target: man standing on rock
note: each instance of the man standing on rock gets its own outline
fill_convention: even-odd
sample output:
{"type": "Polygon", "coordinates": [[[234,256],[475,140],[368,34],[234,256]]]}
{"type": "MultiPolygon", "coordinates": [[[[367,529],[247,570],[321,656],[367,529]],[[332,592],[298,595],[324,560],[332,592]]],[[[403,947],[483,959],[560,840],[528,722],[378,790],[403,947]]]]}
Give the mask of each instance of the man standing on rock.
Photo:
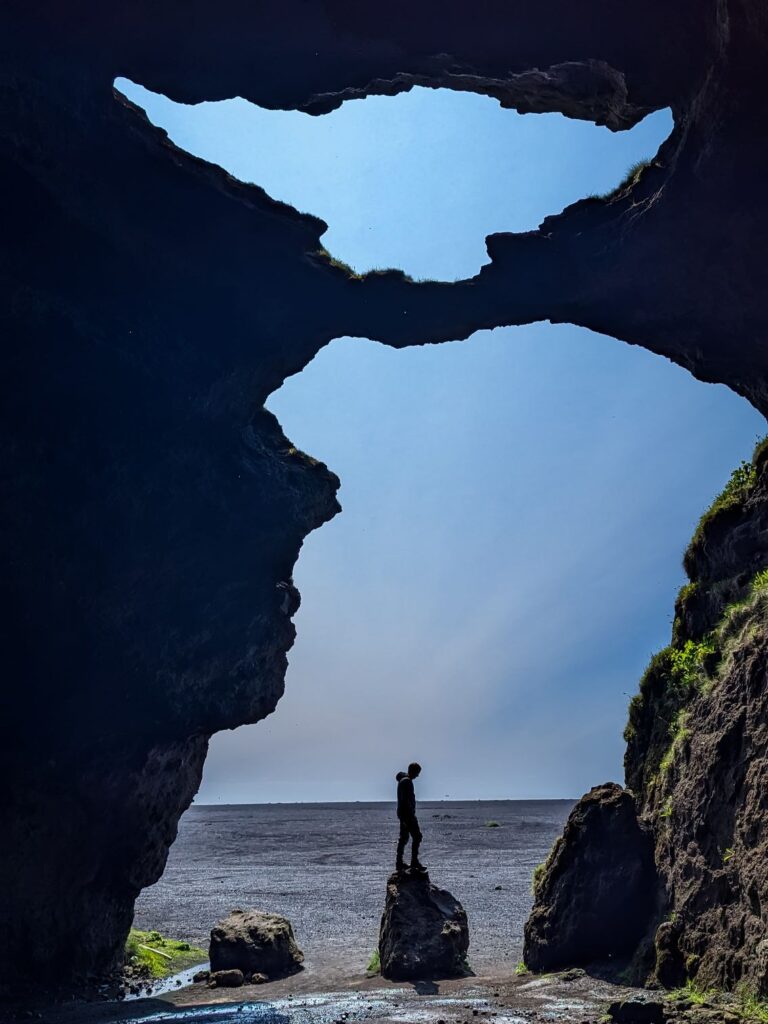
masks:
{"type": "Polygon", "coordinates": [[[412,849],[410,869],[414,872],[425,873],[426,869],[419,861],[418,854],[422,836],[416,816],[416,802],[413,781],[421,774],[421,767],[418,763],[414,762],[408,766],[407,772],[397,772],[397,814],[400,824],[399,839],[397,849],[396,872],[402,872],[406,870],[403,857],[409,837],[412,841],[412,849]]]}

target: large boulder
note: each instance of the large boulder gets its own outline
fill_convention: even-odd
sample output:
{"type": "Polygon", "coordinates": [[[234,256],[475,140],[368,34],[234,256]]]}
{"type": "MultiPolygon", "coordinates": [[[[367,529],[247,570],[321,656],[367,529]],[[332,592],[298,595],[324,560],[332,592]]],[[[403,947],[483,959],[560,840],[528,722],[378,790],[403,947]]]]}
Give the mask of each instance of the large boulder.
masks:
{"type": "Polygon", "coordinates": [[[211,932],[209,957],[212,972],[240,970],[247,979],[256,974],[277,977],[295,972],[301,968],[304,956],[296,943],[291,924],[285,917],[256,910],[245,910],[237,909],[218,922],[211,932]]]}
{"type": "Polygon", "coordinates": [[[379,945],[381,972],[384,977],[395,980],[459,976],[468,972],[466,957],[469,945],[467,916],[461,904],[451,893],[430,883],[428,876],[407,875],[395,873],[388,880],[385,907],[380,926],[379,945]]]}
{"type": "Polygon", "coordinates": [[[656,911],[659,886],[654,864],[652,839],[640,827],[632,794],[615,784],[611,783],[594,788],[577,803],[539,876],[535,881],[534,906],[525,928],[524,960],[530,970],[543,971],[602,960],[632,952],[647,930],[652,914],[656,911]]]}

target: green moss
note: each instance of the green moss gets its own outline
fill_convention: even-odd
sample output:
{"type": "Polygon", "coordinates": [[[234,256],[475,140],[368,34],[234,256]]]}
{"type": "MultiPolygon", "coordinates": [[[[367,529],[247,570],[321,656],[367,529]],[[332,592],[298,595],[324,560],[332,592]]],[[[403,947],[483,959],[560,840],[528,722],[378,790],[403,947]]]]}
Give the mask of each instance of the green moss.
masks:
{"type": "Polygon", "coordinates": [[[717,648],[713,637],[709,635],[698,641],[688,640],[679,648],[672,647],[668,648],[669,656],[669,669],[674,682],[678,687],[688,691],[702,688],[706,683],[708,676],[708,666],[717,655],[717,648]]]}
{"type": "Polygon", "coordinates": [[[671,991],[668,996],[672,999],[685,999],[689,1000],[695,1005],[699,1005],[716,999],[719,993],[714,989],[709,989],[705,990],[700,988],[690,979],[684,987],[671,991]]]}
{"type": "Polygon", "coordinates": [[[322,247],[313,254],[316,260],[334,269],[339,270],[346,274],[349,279],[356,280],[361,280],[363,276],[358,273],[348,264],[334,257],[323,247],[322,247]]]}
{"type": "Polygon", "coordinates": [[[662,776],[668,773],[674,762],[677,752],[689,738],[691,734],[687,724],[691,712],[682,709],[675,717],[670,727],[671,743],[668,749],[660,761],[658,771],[662,776]]]}
{"type": "Polygon", "coordinates": [[[768,436],[757,443],[750,461],[743,461],[732,473],[725,486],[702,516],[697,526],[685,556],[684,565],[690,576],[694,566],[696,549],[701,545],[706,529],[716,518],[740,508],[746,501],[755,487],[758,477],[758,467],[768,453],[768,436]]]}
{"type": "Polygon", "coordinates": [[[676,598],[676,603],[683,603],[695,593],[699,588],[699,583],[696,581],[691,581],[681,587],[676,598]]]}
{"type": "Polygon", "coordinates": [[[734,1009],[744,1021],[753,1022],[756,1024],[768,1024],[768,1001],[762,999],[747,991],[742,991],[738,993],[739,999],[739,1004],[734,1009]]]}
{"type": "MultiPolygon", "coordinates": [[[[630,701],[624,737],[627,743],[625,766],[627,785],[641,797],[664,779],[677,759],[678,752],[690,736],[690,709],[692,704],[728,676],[732,660],[768,619],[768,566],[757,572],[748,586],[739,586],[735,593],[744,596],[725,607],[719,621],[700,639],[684,639],[686,604],[695,598],[701,607],[692,618],[697,620],[711,608],[723,607],[726,599],[734,594],[735,581],[727,580],[702,583],[694,578],[678,592],[671,645],[653,656],[641,679],[638,694],[630,701]],[[704,589],[703,599],[700,603],[697,596],[704,589]]],[[[685,557],[686,569],[694,576],[700,548],[715,519],[742,508],[765,473],[768,462],[768,440],[767,436],[757,444],[750,462],[743,462],[731,475],[725,487],[702,516],[685,557]]]]}
{"type": "Polygon", "coordinates": [[[640,179],[644,170],[651,165],[652,160],[643,160],[634,163],[629,167],[619,184],[607,192],[601,194],[593,193],[586,197],[589,199],[598,199],[603,200],[611,198],[636,185],[640,179]]]}
{"type": "Polygon", "coordinates": [[[365,971],[369,973],[380,973],[381,968],[380,955],[378,947],[373,951],[365,971]]]}
{"type": "Polygon", "coordinates": [[[163,978],[207,961],[208,955],[205,950],[192,946],[187,942],[163,937],[158,931],[143,931],[131,928],[125,947],[125,962],[138,966],[146,966],[154,978],[163,978]]]}
{"type": "Polygon", "coordinates": [[[669,647],[653,655],[640,680],[639,692],[630,700],[628,721],[624,731],[624,739],[629,743],[637,734],[641,725],[646,706],[649,702],[654,700],[654,692],[656,688],[657,681],[666,679],[669,673],[669,647]]]}
{"type": "Polygon", "coordinates": [[[666,820],[670,818],[673,812],[672,798],[668,797],[664,803],[659,813],[659,817],[666,820]]]}
{"type": "Polygon", "coordinates": [[[547,861],[544,861],[535,867],[532,873],[531,886],[532,893],[535,897],[543,880],[543,877],[546,869],[547,861]]]}
{"type": "Polygon", "coordinates": [[[519,961],[515,969],[515,974],[518,976],[524,976],[530,973],[526,965],[523,961],[519,961]]]}
{"type": "Polygon", "coordinates": [[[721,652],[720,670],[722,675],[727,675],[733,657],[768,620],[768,573],[765,569],[758,572],[752,580],[744,598],[727,606],[720,622],[715,630],[716,641],[721,652]]]}
{"type": "Polygon", "coordinates": [[[716,1008],[727,1009],[729,1014],[738,1016],[746,1024],[768,1024],[768,1001],[759,997],[745,984],[738,985],[735,994],[736,1001],[730,996],[724,996],[723,992],[715,988],[703,989],[692,980],[688,980],[685,986],[666,993],[669,1000],[686,1000],[697,1006],[709,1004],[716,1008]]]}
{"type": "Polygon", "coordinates": [[[624,738],[630,749],[640,735],[642,750],[642,781],[637,778],[627,780],[632,788],[647,789],[656,783],[672,766],[676,753],[690,736],[688,724],[690,703],[698,693],[705,693],[711,685],[711,674],[720,656],[718,641],[714,635],[708,635],[699,641],[688,640],[680,647],[669,646],[653,656],[640,682],[640,692],[630,701],[627,726],[624,731],[624,738]]]}
{"type": "MultiPolygon", "coordinates": [[[[416,283],[412,277],[401,270],[396,268],[374,268],[363,274],[356,271],[352,266],[330,254],[326,248],[322,247],[311,255],[317,262],[344,273],[349,280],[360,281],[369,278],[393,277],[409,283],[416,283]]],[[[431,283],[433,279],[425,278],[420,278],[417,283],[431,283]]]]}

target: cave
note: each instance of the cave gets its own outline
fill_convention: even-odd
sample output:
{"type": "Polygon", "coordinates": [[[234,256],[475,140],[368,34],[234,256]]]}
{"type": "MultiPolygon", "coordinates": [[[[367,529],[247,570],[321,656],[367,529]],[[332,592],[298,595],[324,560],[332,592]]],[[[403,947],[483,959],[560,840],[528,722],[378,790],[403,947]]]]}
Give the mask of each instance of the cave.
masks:
{"type": "MultiPolygon", "coordinates": [[[[29,6],[14,0],[3,9],[3,354],[2,624],[6,656],[2,756],[4,773],[0,982],[5,993],[33,978],[60,992],[82,991],[111,978],[118,964],[138,892],[160,876],[178,821],[197,791],[210,735],[266,717],[281,697],[299,597],[291,576],[303,539],[337,513],[337,479],[328,468],[294,448],[264,404],[267,397],[335,337],[361,336],[398,348],[463,339],[480,330],[544,320],[581,326],[665,356],[703,381],[723,383],[768,413],[765,343],[766,109],[761,80],[768,40],[768,14],[755,0],[569,4],[561,0],[502,2],[363,5],[338,0],[208,4],[29,6]],[[427,86],[481,93],[521,112],[557,112],[623,132],[656,110],[672,110],[674,131],[648,166],[608,196],[583,199],[523,234],[499,233],[486,238],[488,261],[472,279],[417,283],[398,270],[356,276],[334,262],[320,241],[326,226],[181,150],[114,91],[121,76],[184,104],[239,96],[264,108],[326,113],[347,101],[427,86]]],[[[650,936],[659,980],[674,983],[686,975],[768,992],[768,958],[759,909],[764,898],[765,656],[760,592],[749,590],[765,563],[765,454],[759,450],[738,494],[695,536],[685,562],[693,586],[678,601],[676,627],[681,644],[710,635],[733,602],[747,603],[727,627],[730,688],[686,708],[706,771],[685,773],[676,749],[681,801],[643,772],[663,759],[653,715],[667,666],[653,666],[631,715],[627,774],[640,810],[656,814],[654,868],[663,882],[650,936]],[[701,841],[703,796],[719,811],[711,841],[701,841]]],[[[563,857],[541,883],[544,894],[563,883],[563,857]]]]}

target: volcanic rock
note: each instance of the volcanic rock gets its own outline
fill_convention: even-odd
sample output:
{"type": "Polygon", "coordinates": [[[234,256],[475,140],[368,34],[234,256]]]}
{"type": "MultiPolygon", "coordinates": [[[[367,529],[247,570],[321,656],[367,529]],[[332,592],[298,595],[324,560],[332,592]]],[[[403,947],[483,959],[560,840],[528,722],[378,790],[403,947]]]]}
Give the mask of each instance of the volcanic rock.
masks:
{"type": "Polygon", "coordinates": [[[466,958],[469,945],[469,934],[466,914],[461,904],[452,894],[433,885],[426,876],[395,873],[388,879],[385,907],[380,926],[379,951],[382,975],[386,978],[397,980],[460,976],[468,972],[466,958]]]}
{"type": "MultiPolygon", "coordinates": [[[[181,816],[199,786],[209,736],[270,715],[281,696],[296,601],[291,572],[304,538],[338,511],[333,473],[296,451],[262,403],[334,337],[366,337],[398,347],[463,338],[480,329],[543,320],[571,322],[648,348],[768,409],[767,96],[764,84],[768,31],[765,0],[584,0],[353,3],[337,0],[217,4],[108,4],[85,0],[75,17],[63,17],[61,2],[0,4],[3,261],[0,492],[0,626],[8,690],[1,717],[0,770],[9,797],[0,808],[0,876],[14,880],[0,893],[0,985],[73,991],[108,979],[120,968],[137,894],[160,877],[181,816]],[[322,255],[323,225],[178,149],[112,86],[118,74],[185,104],[236,96],[272,109],[330,110],[346,99],[428,85],[480,92],[521,111],[557,111],[622,130],[662,107],[674,111],[675,130],[648,165],[609,194],[577,202],[532,232],[488,236],[489,261],[471,282],[414,282],[397,273],[352,275],[322,255]]],[[[764,653],[754,648],[733,669],[736,703],[727,709],[725,685],[674,813],[659,825],[659,861],[675,892],[693,896],[678,911],[682,962],[729,986],[749,976],[768,990],[768,954],[762,953],[765,847],[764,653]],[[725,877],[731,903],[719,917],[725,877]]],[[[687,630],[711,622],[721,576],[688,600],[687,630]]],[[[630,760],[651,766],[641,735],[630,760]]],[[[691,722],[706,723],[703,699],[691,722]]]]}
{"type": "Polygon", "coordinates": [[[652,839],[639,826],[633,796],[616,784],[609,783],[593,789],[581,799],[569,816],[563,834],[557,841],[535,886],[534,907],[525,927],[524,961],[530,970],[543,971],[600,960],[632,951],[647,928],[651,912],[655,909],[658,884],[654,867],[652,839]]]}
{"type": "Polygon", "coordinates": [[[244,975],[242,971],[238,969],[228,969],[224,970],[213,971],[210,975],[208,983],[210,987],[241,987],[244,983],[244,975]]]}
{"type": "Polygon", "coordinates": [[[613,1003],[609,1006],[608,1013],[610,1020],[616,1024],[665,1024],[667,1017],[663,1003],[655,1001],[628,1000],[613,1003]]]}
{"type": "Polygon", "coordinates": [[[218,922],[211,931],[210,950],[209,954],[212,971],[217,972],[237,968],[248,978],[255,974],[277,977],[295,972],[301,968],[304,956],[296,944],[291,924],[285,917],[256,910],[245,910],[237,909],[218,922]]]}

